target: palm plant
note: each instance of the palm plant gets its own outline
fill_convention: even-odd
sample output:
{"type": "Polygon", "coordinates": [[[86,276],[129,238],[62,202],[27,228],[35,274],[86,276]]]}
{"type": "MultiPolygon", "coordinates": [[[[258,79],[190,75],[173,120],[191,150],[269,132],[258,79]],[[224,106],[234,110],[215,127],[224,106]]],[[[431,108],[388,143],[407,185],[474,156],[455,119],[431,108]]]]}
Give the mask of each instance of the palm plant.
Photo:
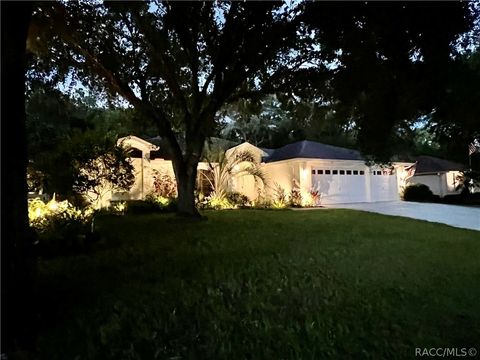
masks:
{"type": "Polygon", "coordinates": [[[254,155],[248,151],[239,151],[235,150],[227,156],[225,153],[218,154],[218,162],[213,162],[209,161],[209,167],[213,176],[209,177],[205,176],[209,182],[213,190],[210,196],[210,201],[215,202],[225,202],[227,198],[227,194],[230,189],[231,179],[235,177],[240,177],[249,175],[253,176],[256,185],[261,184],[266,187],[267,181],[266,177],[254,155]]]}

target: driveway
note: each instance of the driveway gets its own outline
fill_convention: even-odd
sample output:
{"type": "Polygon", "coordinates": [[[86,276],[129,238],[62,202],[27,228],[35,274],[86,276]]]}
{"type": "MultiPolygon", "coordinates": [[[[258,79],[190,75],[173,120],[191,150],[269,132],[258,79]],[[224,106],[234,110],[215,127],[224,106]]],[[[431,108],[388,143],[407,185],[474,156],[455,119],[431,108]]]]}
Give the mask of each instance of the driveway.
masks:
{"type": "Polygon", "coordinates": [[[471,207],[452,205],[440,204],[422,203],[399,201],[393,201],[391,202],[363,203],[347,204],[326,205],[325,208],[342,208],[359,210],[389,215],[400,216],[440,223],[456,227],[476,230],[480,232],[480,207],[471,207]]]}

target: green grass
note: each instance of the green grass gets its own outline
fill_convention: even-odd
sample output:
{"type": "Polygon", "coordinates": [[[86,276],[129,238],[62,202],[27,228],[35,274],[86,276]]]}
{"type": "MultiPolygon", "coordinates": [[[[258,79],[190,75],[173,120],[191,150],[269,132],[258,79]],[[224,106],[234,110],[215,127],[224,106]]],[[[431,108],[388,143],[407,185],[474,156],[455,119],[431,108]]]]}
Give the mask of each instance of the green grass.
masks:
{"type": "Polygon", "coordinates": [[[39,302],[43,308],[40,320],[43,324],[38,344],[40,357],[46,359],[357,359],[409,359],[414,357],[415,347],[480,347],[480,233],[426,222],[346,210],[290,211],[243,211],[206,212],[209,221],[193,222],[170,215],[146,215],[100,218],[97,223],[103,239],[90,254],[41,261],[40,265],[39,302]]]}

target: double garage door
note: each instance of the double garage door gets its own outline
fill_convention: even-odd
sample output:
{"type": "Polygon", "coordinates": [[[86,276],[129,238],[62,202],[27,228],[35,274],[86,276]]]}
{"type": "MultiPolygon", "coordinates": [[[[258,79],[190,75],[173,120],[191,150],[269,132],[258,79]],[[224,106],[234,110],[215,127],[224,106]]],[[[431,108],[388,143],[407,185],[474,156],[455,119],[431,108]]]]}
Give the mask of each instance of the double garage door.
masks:
{"type": "Polygon", "coordinates": [[[369,170],[368,168],[358,169],[324,168],[314,168],[312,171],[312,182],[313,188],[322,194],[321,200],[322,204],[330,204],[383,201],[398,200],[398,195],[397,181],[394,172],[387,170],[369,170]]]}

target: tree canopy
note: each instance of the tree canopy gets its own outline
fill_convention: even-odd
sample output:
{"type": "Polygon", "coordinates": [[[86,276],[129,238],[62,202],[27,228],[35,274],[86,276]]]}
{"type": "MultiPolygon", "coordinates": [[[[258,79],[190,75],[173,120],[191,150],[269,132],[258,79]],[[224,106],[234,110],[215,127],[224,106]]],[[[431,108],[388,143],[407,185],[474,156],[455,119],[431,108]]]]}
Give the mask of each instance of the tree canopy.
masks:
{"type": "MultiPolygon", "coordinates": [[[[251,3],[241,2],[224,3],[204,2],[161,2],[103,3],[81,2],[77,3],[44,3],[34,16],[37,36],[30,46],[40,54],[47,44],[48,72],[51,79],[61,75],[70,74],[113,96],[119,95],[134,107],[140,116],[147,118],[156,124],[159,135],[167,139],[173,154],[174,167],[179,187],[179,210],[185,212],[195,213],[193,194],[197,163],[201,155],[205,138],[215,132],[215,115],[225,103],[244,97],[262,93],[284,83],[286,74],[299,67],[305,60],[305,54],[298,49],[293,57],[292,47],[297,45],[296,39],[300,24],[295,9],[288,9],[280,2],[251,3]],[[184,152],[179,145],[176,134],[181,132],[186,144],[184,152]]],[[[43,59],[39,58],[36,69],[41,68],[43,59]]]]}
{"type": "Polygon", "coordinates": [[[179,208],[182,212],[195,213],[193,196],[197,164],[201,155],[205,138],[219,131],[217,119],[222,108],[241,99],[258,99],[269,93],[275,93],[284,99],[301,98],[300,104],[315,103],[308,110],[325,119],[339,119],[356,129],[358,142],[364,153],[373,155],[381,160],[388,160],[391,154],[391,139],[402,125],[423,114],[430,114],[442,97],[441,89],[445,88],[445,71],[451,64],[456,50],[454,45],[459,35],[471,29],[472,16],[467,3],[460,2],[436,3],[405,2],[390,4],[376,2],[348,3],[326,2],[304,2],[288,4],[281,2],[94,2],[42,3],[35,13],[30,48],[40,54],[31,73],[52,82],[67,77],[90,85],[111,100],[121,98],[136,109],[138,117],[155,123],[158,134],[168,141],[179,186],[179,208]],[[179,143],[179,135],[186,145],[183,150],[179,143]]]}
{"type": "Polygon", "coordinates": [[[397,2],[393,3],[371,2],[339,3],[316,2],[306,14],[307,22],[314,30],[317,37],[325,52],[330,54],[338,62],[331,83],[332,97],[339,115],[345,118],[352,117],[358,130],[358,142],[363,152],[374,155],[381,160],[388,160],[394,149],[390,143],[395,134],[396,129],[402,123],[413,121],[423,114],[428,114],[442,102],[442,92],[448,80],[446,75],[454,62],[453,55],[458,54],[458,49],[455,45],[459,35],[471,30],[473,22],[472,14],[467,3],[455,2],[432,3],[424,2],[397,2]]]}
{"type": "Polygon", "coordinates": [[[104,109],[93,106],[89,98],[81,95],[75,100],[63,94],[59,90],[47,88],[36,88],[29,91],[26,104],[27,119],[26,123],[29,159],[28,175],[35,185],[50,194],[55,193],[70,200],[81,199],[89,192],[94,193],[99,191],[99,186],[127,188],[133,182],[133,170],[125,160],[128,155],[116,144],[118,138],[132,133],[132,112],[127,109],[104,109]]]}

